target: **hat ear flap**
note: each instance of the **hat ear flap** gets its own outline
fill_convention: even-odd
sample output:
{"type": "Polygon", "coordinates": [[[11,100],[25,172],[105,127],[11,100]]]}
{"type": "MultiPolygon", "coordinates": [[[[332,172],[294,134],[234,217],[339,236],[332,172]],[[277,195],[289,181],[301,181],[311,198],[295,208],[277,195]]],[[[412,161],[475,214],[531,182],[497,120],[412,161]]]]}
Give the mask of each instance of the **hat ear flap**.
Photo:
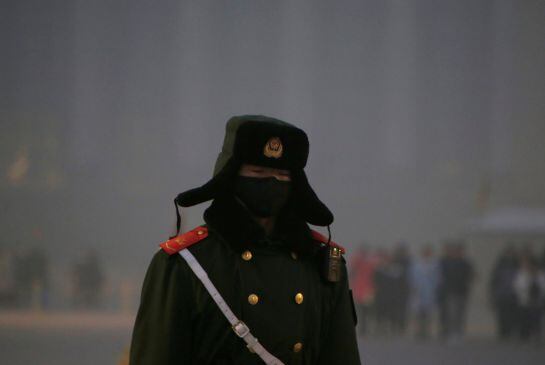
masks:
{"type": "Polygon", "coordinates": [[[209,181],[200,187],[188,190],[179,194],[175,199],[176,203],[182,207],[190,207],[216,198],[222,195],[232,192],[234,177],[237,174],[241,164],[235,158],[231,157],[220,171],[209,181]]]}
{"type": "Polygon", "coordinates": [[[323,202],[321,202],[312,188],[303,169],[299,169],[292,171],[292,181],[294,202],[301,216],[310,224],[320,226],[328,226],[333,222],[334,218],[332,213],[323,202]]]}

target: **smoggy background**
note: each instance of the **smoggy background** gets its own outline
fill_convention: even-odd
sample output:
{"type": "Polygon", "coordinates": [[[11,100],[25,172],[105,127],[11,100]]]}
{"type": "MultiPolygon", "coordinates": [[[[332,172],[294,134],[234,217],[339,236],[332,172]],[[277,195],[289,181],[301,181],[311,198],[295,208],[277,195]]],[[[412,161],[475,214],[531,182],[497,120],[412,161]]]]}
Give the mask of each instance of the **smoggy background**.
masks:
{"type": "MultiPolygon", "coordinates": [[[[99,257],[107,284],[103,309],[132,315],[137,307],[140,287],[147,264],[161,242],[173,232],[175,218],[172,200],[177,193],[208,181],[223,139],[225,121],[232,115],[253,113],[273,116],[296,124],[307,132],[312,146],[307,170],[312,186],[336,215],[332,230],[334,240],[353,250],[364,241],[382,248],[403,240],[411,247],[457,237],[468,239],[468,250],[477,267],[482,286],[486,282],[491,256],[508,239],[523,240],[541,248],[545,242],[545,2],[504,0],[404,1],[161,1],[2,0],[0,4],[0,242],[4,248],[39,250],[47,257],[50,280],[47,303],[38,305],[42,311],[70,310],[70,276],[74,262],[91,250],[99,257]]],[[[183,211],[185,230],[199,224],[204,205],[183,211]]],[[[477,293],[472,302],[484,312],[484,296],[477,293]]]]}

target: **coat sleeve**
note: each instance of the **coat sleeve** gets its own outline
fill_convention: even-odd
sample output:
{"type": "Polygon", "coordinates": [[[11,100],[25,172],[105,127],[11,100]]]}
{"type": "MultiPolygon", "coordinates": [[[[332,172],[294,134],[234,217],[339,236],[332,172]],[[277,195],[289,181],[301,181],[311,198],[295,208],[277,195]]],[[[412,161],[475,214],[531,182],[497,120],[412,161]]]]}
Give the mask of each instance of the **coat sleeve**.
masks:
{"type": "Polygon", "coordinates": [[[181,365],[190,363],[192,340],[191,320],[194,307],[192,297],[193,293],[188,268],[179,255],[170,256],[161,250],[155,254],[148,268],[143,285],[140,304],[133,330],[130,353],[130,365],[181,365]]]}
{"type": "Polygon", "coordinates": [[[335,289],[333,309],[329,321],[329,327],[325,342],[322,346],[318,363],[321,365],[332,364],[357,365],[361,364],[355,330],[356,319],[352,296],[349,290],[346,265],[343,265],[343,280],[337,284],[339,286],[335,289]]]}

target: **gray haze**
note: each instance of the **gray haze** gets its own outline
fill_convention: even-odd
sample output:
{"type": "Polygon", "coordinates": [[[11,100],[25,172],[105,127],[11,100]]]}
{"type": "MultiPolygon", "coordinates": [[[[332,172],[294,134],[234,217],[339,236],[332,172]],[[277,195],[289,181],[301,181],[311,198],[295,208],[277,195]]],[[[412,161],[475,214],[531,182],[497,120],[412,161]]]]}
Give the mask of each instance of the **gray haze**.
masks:
{"type": "MultiPolygon", "coordinates": [[[[172,200],[177,193],[204,183],[209,178],[223,138],[225,121],[232,115],[254,113],[271,115],[296,124],[308,132],[312,149],[307,170],[314,188],[334,212],[333,239],[352,249],[364,240],[376,245],[389,245],[400,239],[416,244],[464,234],[467,220],[495,207],[545,207],[545,75],[545,1],[194,1],[2,1],[0,7],[0,234],[4,246],[45,247],[54,266],[65,267],[80,254],[93,246],[119,275],[134,275],[139,280],[159,242],[171,235],[175,219],[172,200]]],[[[203,206],[184,211],[187,229],[200,223],[203,206]]]]}

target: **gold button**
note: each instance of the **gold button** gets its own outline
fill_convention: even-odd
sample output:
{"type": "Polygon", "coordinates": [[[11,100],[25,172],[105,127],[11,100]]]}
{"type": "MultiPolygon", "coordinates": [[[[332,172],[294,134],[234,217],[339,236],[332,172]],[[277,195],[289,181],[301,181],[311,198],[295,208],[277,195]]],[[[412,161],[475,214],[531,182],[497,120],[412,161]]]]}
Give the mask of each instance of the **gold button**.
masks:
{"type": "Polygon", "coordinates": [[[299,342],[295,344],[294,343],[293,350],[296,354],[297,353],[301,351],[303,347],[303,344],[299,342]]]}
{"type": "Polygon", "coordinates": [[[204,231],[200,230],[196,232],[198,233],[196,234],[200,235],[204,234],[204,231]]]}
{"type": "Polygon", "coordinates": [[[297,253],[293,252],[291,252],[291,257],[295,260],[298,258],[297,253]]]}
{"type": "Polygon", "coordinates": [[[259,299],[259,298],[256,294],[252,294],[248,296],[248,302],[252,305],[256,305],[258,303],[259,299]]]}
{"type": "Polygon", "coordinates": [[[241,254],[243,260],[248,261],[252,259],[252,253],[248,250],[247,250],[243,252],[242,255],[241,254]]]}
{"type": "Polygon", "coordinates": [[[299,304],[303,303],[304,297],[302,293],[297,293],[295,296],[295,301],[298,305],[299,304]]]}

